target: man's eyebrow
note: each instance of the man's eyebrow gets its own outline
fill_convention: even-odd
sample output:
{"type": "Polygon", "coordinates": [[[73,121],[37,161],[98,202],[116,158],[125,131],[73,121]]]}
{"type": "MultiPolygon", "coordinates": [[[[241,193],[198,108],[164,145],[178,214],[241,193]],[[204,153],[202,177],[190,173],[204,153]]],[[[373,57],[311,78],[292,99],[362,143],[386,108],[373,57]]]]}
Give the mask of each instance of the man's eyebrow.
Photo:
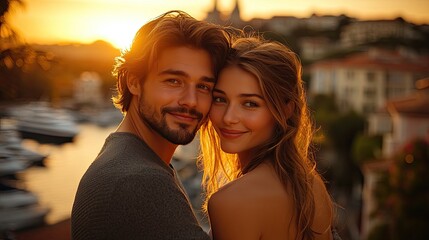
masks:
{"type": "Polygon", "coordinates": [[[159,71],[159,75],[168,74],[181,76],[186,77],[190,77],[188,76],[190,75],[185,72],[180,70],[169,69],[165,69],[167,70],[164,70],[160,72],[159,71]]]}
{"type": "Polygon", "coordinates": [[[203,79],[203,81],[215,84],[216,83],[216,79],[213,77],[205,77],[207,76],[203,77],[202,81],[203,79]]]}
{"type": "MultiPolygon", "coordinates": [[[[180,70],[168,69],[167,69],[160,72],[159,75],[168,74],[180,76],[185,77],[191,77],[185,72],[180,70]]],[[[216,79],[214,77],[204,76],[202,77],[202,81],[212,83],[216,83],[216,79]]]]}

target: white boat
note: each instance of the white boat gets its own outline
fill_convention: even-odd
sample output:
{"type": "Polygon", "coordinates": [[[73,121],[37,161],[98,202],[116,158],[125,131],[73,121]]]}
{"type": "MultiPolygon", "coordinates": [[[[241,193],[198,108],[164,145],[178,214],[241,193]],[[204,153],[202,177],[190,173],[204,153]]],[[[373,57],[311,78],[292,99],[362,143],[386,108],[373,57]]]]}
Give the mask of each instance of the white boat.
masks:
{"type": "Polygon", "coordinates": [[[43,154],[34,151],[27,148],[22,145],[22,139],[17,131],[13,129],[0,129],[0,156],[9,157],[14,157],[18,159],[23,159],[29,161],[33,165],[37,165],[42,166],[44,165],[43,161],[47,156],[43,154]]]}
{"type": "Polygon", "coordinates": [[[8,190],[0,191],[0,209],[13,208],[27,206],[31,205],[36,204],[38,203],[38,199],[36,195],[28,191],[21,190],[17,189],[12,189],[14,190],[8,190]]]}
{"type": "Polygon", "coordinates": [[[79,131],[78,126],[71,114],[70,114],[64,110],[51,108],[46,102],[36,102],[25,105],[16,107],[10,110],[11,116],[16,119],[16,128],[21,134],[23,138],[31,138],[43,143],[60,143],[71,142],[78,133],[79,131]]]}
{"type": "Polygon", "coordinates": [[[16,173],[24,170],[31,166],[30,162],[23,159],[16,158],[13,156],[4,155],[0,155],[0,177],[3,176],[7,176],[16,174],[16,173]]]}
{"type": "Polygon", "coordinates": [[[45,216],[49,213],[50,209],[46,207],[43,207],[39,205],[30,205],[30,206],[15,208],[10,208],[0,209],[0,232],[5,231],[12,231],[19,230],[31,227],[39,226],[45,224],[45,216]]]}
{"type": "Polygon", "coordinates": [[[32,165],[37,165],[42,166],[44,165],[43,161],[47,156],[34,151],[28,149],[24,147],[20,144],[10,144],[8,145],[4,145],[0,146],[0,156],[5,155],[12,156],[18,159],[26,160],[27,161],[32,165]]]}
{"type": "Polygon", "coordinates": [[[123,117],[122,113],[117,109],[112,107],[110,108],[106,108],[98,110],[98,113],[93,116],[91,120],[96,124],[101,127],[106,127],[115,126],[117,125],[122,121],[123,117]]]}
{"type": "Polygon", "coordinates": [[[38,197],[29,191],[21,189],[7,183],[2,180],[0,183],[0,239],[2,239],[2,233],[33,227],[45,224],[45,216],[50,212],[50,208],[39,205],[38,197]]]}

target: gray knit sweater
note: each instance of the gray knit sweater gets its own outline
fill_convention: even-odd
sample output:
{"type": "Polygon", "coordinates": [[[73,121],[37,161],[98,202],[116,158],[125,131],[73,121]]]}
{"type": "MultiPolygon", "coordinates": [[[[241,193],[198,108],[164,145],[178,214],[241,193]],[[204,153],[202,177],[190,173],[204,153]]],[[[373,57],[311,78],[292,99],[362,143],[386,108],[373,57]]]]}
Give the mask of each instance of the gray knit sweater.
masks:
{"type": "Polygon", "coordinates": [[[186,194],[181,185],[174,170],[166,164],[138,137],[129,133],[112,133],[107,139],[98,156],[81,179],[76,195],[72,211],[71,224],[72,238],[77,240],[84,239],[154,239],[159,240],[166,239],[210,239],[199,225],[186,194]]]}

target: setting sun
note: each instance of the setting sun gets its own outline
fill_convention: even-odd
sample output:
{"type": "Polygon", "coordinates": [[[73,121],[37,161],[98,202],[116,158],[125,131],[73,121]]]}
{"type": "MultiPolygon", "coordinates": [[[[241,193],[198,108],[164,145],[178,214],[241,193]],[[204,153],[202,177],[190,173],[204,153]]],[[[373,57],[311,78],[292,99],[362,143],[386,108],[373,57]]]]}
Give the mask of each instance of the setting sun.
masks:
{"type": "Polygon", "coordinates": [[[102,39],[109,42],[116,47],[121,49],[128,48],[131,43],[135,33],[141,26],[143,24],[139,21],[134,22],[130,22],[125,19],[120,20],[116,19],[109,20],[105,21],[101,19],[97,19],[93,24],[98,27],[94,28],[92,34],[98,39],[102,39]]]}

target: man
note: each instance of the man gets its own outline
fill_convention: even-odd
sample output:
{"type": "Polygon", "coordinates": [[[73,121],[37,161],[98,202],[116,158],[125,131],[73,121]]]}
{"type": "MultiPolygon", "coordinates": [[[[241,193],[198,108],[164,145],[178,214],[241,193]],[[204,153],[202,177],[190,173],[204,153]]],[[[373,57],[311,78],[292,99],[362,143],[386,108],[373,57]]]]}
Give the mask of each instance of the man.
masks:
{"type": "Polygon", "coordinates": [[[117,78],[117,96],[113,97],[114,104],[124,112],[123,120],[115,132],[109,136],[99,154],[82,178],[77,191],[72,211],[71,221],[72,239],[210,239],[198,223],[186,194],[170,162],[176,147],[180,144],[186,144],[192,141],[201,124],[205,121],[212,101],[211,93],[219,70],[229,49],[229,39],[221,27],[209,23],[198,21],[180,10],[166,13],[144,25],[137,33],[129,51],[124,52],[117,62],[114,74],[117,78]]]}

